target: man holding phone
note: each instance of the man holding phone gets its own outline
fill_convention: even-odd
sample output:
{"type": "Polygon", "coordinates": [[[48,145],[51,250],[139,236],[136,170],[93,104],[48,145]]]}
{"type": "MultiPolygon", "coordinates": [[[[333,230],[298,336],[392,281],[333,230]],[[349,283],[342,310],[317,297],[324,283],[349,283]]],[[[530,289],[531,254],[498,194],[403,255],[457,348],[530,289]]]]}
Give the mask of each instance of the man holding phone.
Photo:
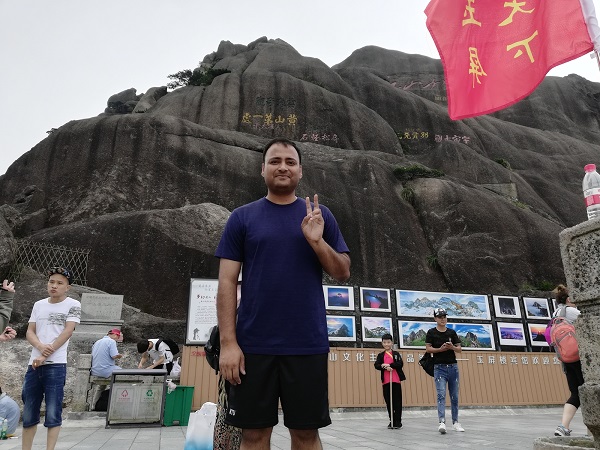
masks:
{"type": "Polygon", "coordinates": [[[0,336],[0,342],[4,342],[13,339],[16,335],[16,331],[10,327],[8,325],[11,315],[13,307],[13,301],[15,290],[13,282],[8,283],[8,280],[4,280],[0,289],[0,330],[4,330],[0,336]]]}
{"type": "Polygon", "coordinates": [[[439,423],[438,430],[441,434],[446,434],[445,415],[446,393],[446,384],[450,395],[451,405],[451,412],[454,431],[461,432],[465,431],[458,420],[459,373],[455,354],[462,352],[461,343],[460,339],[457,334],[453,329],[447,327],[447,311],[443,308],[436,308],[434,311],[434,318],[436,322],[436,327],[429,329],[426,335],[426,351],[433,354],[434,368],[434,377],[437,393],[437,405],[439,423]]]}
{"type": "Polygon", "coordinates": [[[4,331],[0,336],[0,342],[5,342],[14,339],[16,336],[16,330],[15,330],[9,326],[5,327],[4,331]]]}

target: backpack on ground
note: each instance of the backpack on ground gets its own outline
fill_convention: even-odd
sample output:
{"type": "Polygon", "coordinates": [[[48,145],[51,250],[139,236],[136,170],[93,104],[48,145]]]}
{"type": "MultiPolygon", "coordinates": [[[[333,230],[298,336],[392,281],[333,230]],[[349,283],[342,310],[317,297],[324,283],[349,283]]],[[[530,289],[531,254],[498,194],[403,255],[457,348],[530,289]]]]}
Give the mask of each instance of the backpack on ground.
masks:
{"type": "Polygon", "coordinates": [[[156,344],[156,349],[157,351],[159,347],[162,342],[163,342],[168,346],[173,356],[179,353],[180,351],[178,344],[174,341],[170,339],[166,338],[159,338],[156,344]]]}
{"type": "Polygon", "coordinates": [[[578,361],[580,359],[579,354],[578,344],[575,333],[575,326],[566,320],[566,305],[560,312],[559,316],[553,318],[551,329],[551,345],[553,346],[559,360],[565,363],[570,363],[578,361]]]}

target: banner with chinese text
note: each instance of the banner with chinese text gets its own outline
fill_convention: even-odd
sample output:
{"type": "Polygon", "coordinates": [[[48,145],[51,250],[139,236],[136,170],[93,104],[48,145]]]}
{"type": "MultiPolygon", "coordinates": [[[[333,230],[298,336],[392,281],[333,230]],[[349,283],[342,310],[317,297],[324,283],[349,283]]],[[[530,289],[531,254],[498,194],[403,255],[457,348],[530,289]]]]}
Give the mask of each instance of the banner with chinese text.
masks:
{"type": "Polygon", "coordinates": [[[585,23],[579,0],[518,0],[494,2],[481,0],[432,0],[426,9],[427,25],[438,49],[444,68],[450,117],[455,120],[486,114],[508,107],[531,94],[551,68],[581,56],[594,49],[585,23]]]}

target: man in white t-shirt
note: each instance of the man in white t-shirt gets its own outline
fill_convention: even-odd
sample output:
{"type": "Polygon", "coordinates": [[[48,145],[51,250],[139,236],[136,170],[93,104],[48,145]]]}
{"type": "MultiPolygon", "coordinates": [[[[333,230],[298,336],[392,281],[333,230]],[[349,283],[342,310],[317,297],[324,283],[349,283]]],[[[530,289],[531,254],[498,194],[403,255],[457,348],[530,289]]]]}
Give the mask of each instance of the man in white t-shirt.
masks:
{"type": "Polygon", "coordinates": [[[170,348],[165,342],[161,341],[157,347],[158,339],[149,339],[140,341],[137,345],[138,353],[143,354],[138,365],[138,369],[166,369],[168,374],[171,372],[173,365],[173,355],[170,348]],[[152,365],[145,367],[148,360],[152,361],[152,365]]]}
{"type": "Polygon", "coordinates": [[[46,409],[44,425],[47,429],[47,440],[46,449],[51,450],[55,448],[62,423],[62,407],[66,377],[67,349],[69,340],[81,316],[81,305],[79,301],[67,296],[73,276],[71,270],[61,267],[53,267],[48,272],[49,278],[47,286],[49,297],[36,302],[32,310],[26,335],[27,340],[33,347],[22,390],[23,410],[23,431],[22,448],[27,450],[31,449],[40,418],[41,401],[45,401],[46,409]]]}

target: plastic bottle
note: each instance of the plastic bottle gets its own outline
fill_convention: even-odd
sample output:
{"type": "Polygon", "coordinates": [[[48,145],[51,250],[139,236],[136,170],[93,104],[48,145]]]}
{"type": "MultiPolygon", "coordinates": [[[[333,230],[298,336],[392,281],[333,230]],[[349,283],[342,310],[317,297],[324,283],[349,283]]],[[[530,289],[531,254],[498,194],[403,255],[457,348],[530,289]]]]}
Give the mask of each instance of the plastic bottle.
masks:
{"type": "Polygon", "coordinates": [[[8,422],[6,418],[5,417],[2,421],[2,425],[0,433],[0,440],[4,440],[7,439],[7,436],[8,422]]]}
{"type": "Polygon", "coordinates": [[[595,164],[589,164],[584,167],[585,173],[582,185],[587,211],[588,220],[598,217],[600,217],[600,175],[596,170],[595,164]]]}

